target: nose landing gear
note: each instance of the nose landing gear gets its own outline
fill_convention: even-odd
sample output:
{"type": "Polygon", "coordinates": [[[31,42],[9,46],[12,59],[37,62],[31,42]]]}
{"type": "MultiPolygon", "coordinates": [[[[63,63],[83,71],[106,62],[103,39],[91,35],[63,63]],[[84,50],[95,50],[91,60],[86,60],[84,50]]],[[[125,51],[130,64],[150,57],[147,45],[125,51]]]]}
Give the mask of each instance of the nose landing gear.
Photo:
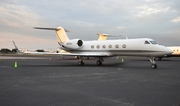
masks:
{"type": "Polygon", "coordinates": [[[156,69],[157,67],[157,65],[155,61],[155,57],[150,57],[149,59],[152,64],[151,67],[152,69],[156,69]]]}

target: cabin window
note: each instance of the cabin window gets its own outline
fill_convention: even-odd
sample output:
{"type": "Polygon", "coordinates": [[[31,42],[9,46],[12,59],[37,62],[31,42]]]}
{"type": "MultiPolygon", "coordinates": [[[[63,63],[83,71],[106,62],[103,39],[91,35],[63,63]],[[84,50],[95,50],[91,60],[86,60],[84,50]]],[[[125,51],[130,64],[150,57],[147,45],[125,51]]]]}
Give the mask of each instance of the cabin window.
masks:
{"type": "Polygon", "coordinates": [[[109,45],[109,48],[112,48],[112,45],[109,45]]]}
{"type": "Polygon", "coordinates": [[[120,48],[119,47],[118,43],[117,45],[115,45],[116,48],[120,48]]]}
{"type": "Polygon", "coordinates": [[[151,44],[147,41],[146,40],[144,44],[151,44]]]}
{"type": "Polygon", "coordinates": [[[104,45],[101,47],[106,48],[106,46],[104,45]]]}
{"type": "Polygon", "coordinates": [[[100,46],[99,45],[96,46],[99,50],[100,46]]]}
{"type": "Polygon", "coordinates": [[[94,45],[92,45],[91,47],[93,50],[94,46],[94,45]]]}
{"type": "Polygon", "coordinates": [[[125,48],[126,48],[126,44],[123,44],[122,47],[125,48]]]}
{"type": "Polygon", "coordinates": [[[153,44],[158,44],[158,43],[154,41],[149,41],[153,44]]]}

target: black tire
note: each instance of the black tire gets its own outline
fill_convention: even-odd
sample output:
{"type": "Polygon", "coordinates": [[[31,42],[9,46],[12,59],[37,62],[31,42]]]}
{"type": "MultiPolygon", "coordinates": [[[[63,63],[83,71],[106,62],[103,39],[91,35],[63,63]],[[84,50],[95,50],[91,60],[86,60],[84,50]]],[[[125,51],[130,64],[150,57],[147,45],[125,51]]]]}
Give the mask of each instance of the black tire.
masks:
{"type": "Polygon", "coordinates": [[[81,63],[82,67],[84,64],[84,62],[82,60],[81,63]]]}
{"type": "Polygon", "coordinates": [[[81,66],[85,65],[84,64],[84,62],[82,61],[78,61],[78,65],[81,66]]]}
{"type": "Polygon", "coordinates": [[[97,60],[96,64],[98,65],[102,65],[102,62],[99,60],[97,60]]]}
{"type": "Polygon", "coordinates": [[[78,60],[78,66],[82,65],[81,64],[80,60],[79,62],[78,60]]]}
{"type": "Polygon", "coordinates": [[[156,57],[155,60],[160,61],[161,61],[161,57],[156,57]]]}
{"type": "Polygon", "coordinates": [[[156,69],[157,67],[157,65],[156,64],[152,64],[151,67],[152,69],[156,69]]]}

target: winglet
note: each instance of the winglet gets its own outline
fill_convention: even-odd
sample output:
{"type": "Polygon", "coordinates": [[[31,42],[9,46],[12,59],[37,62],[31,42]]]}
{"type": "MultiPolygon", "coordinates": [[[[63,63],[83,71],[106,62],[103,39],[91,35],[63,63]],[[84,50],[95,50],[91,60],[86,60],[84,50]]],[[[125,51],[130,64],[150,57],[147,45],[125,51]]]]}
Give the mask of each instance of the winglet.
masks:
{"type": "Polygon", "coordinates": [[[107,34],[102,34],[98,33],[97,35],[99,35],[99,39],[97,40],[106,40],[107,38],[107,34]]]}

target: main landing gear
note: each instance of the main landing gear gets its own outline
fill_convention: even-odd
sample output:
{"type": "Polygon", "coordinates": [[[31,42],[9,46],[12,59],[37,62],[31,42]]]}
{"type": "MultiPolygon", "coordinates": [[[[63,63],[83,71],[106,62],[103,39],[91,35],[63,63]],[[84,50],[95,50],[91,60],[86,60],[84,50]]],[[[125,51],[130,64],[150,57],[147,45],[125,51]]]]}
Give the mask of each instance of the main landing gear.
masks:
{"type": "Polygon", "coordinates": [[[83,57],[79,57],[77,58],[81,60],[79,62],[78,60],[78,65],[81,66],[85,65],[84,64],[83,59],[83,57]]]}
{"type": "Polygon", "coordinates": [[[162,57],[156,57],[155,60],[160,61],[162,60],[162,57]]]}
{"type": "Polygon", "coordinates": [[[150,57],[149,59],[152,64],[151,67],[152,69],[156,69],[157,67],[157,63],[156,65],[155,58],[154,57],[150,57]]]}
{"type": "MultiPolygon", "coordinates": [[[[157,67],[157,65],[155,61],[155,57],[149,57],[150,62],[152,63],[151,67],[152,69],[156,69],[157,67]]],[[[100,56],[96,62],[97,65],[102,65],[103,61],[104,62],[103,58],[100,58],[100,56]]],[[[83,57],[79,57],[80,61],[78,61],[78,65],[81,66],[85,65],[84,64],[83,60],[84,58],[83,57]]]]}
{"type": "MultiPolygon", "coordinates": [[[[83,60],[84,58],[83,57],[79,57],[80,61],[78,61],[78,65],[81,66],[85,65],[84,64],[83,60]]],[[[98,60],[96,62],[97,65],[102,65],[102,62],[104,62],[103,58],[98,58],[98,60]]]]}
{"type": "Polygon", "coordinates": [[[81,66],[79,65],[83,66],[84,64],[85,63],[81,60],[82,61],[78,61],[78,65],[81,66]]]}
{"type": "Polygon", "coordinates": [[[104,62],[103,58],[99,58],[96,63],[98,65],[102,65],[102,62],[104,62]]]}

